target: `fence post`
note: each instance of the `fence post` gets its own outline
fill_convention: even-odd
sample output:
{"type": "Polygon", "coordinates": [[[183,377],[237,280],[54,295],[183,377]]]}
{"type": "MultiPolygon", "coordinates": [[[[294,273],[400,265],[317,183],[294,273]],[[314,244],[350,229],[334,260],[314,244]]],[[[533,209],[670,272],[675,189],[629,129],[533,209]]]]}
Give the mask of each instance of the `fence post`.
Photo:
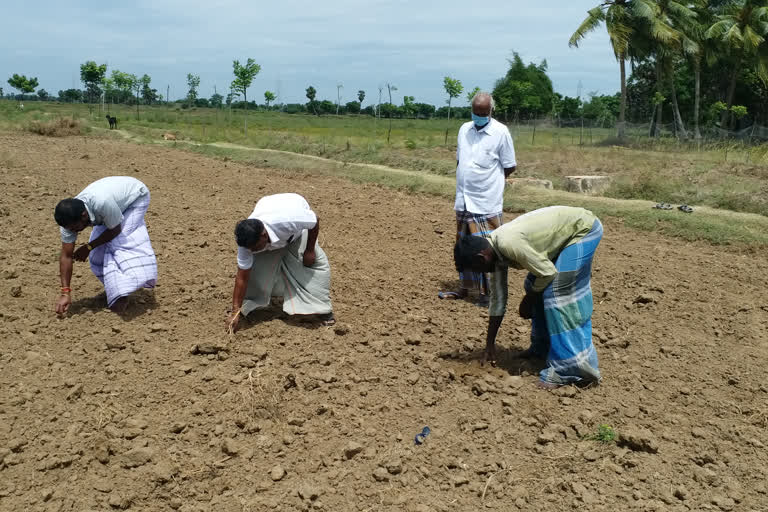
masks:
{"type": "Polygon", "coordinates": [[[533,122],[533,126],[532,141],[532,145],[536,144],[535,143],[536,127],[536,119],[534,116],[533,122]]]}

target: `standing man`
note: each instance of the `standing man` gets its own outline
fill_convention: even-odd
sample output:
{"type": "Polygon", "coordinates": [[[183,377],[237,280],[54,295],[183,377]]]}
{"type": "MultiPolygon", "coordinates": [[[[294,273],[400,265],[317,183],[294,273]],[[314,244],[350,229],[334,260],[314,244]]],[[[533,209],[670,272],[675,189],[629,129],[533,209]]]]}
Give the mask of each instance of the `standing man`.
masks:
{"type": "MultiPolygon", "coordinates": [[[[457,146],[456,196],[454,208],[457,220],[457,240],[464,235],[486,237],[502,224],[503,196],[506,178],[516,169],[515,152],[511,136],[506,126],[492,118],[494,103],[492,96],[486,92],[478,92],[472,99],[472,121],[463,124],[459,131],[457,146]]],[[[466,270],[459,272],[460,288],[457,292],[441,292],[439,296],[443,298],[464,298],[474,291],[478,294],[477,305],[488,306],[489,284],[489,276],[485,273],[466,270]]]]}
{"type": "Polygon", "coordinates": [[[293,193],[284,193],[264,197],[259,200],[249,218],[238,223],[235,229],[235,236],[238,247],[237,259],[238,267],[233,294],[232,313],[228,319],[228,328],[237,330],[241,316],[246,316],[254,310],[268,306],[272,296],[283,296],[283,311],[290,315],[317,315],[324,325],[331,325],[335,323],[330,297],[330,265],[324,252],[317,243],[319,231],[319,220],[303,196],[293,193]]]}
{"type": "Polygon", "coordinates": [[[521,356],[545,358],[548,366],[540,372],[539,387],[550,388],[573,383],[586,384],[600,382],[597,354],[592,341],[591,317],[593,310],[591,283],[592,260],[603,233],[602,224],[593,213],[582,208],[552,206],[527,213],[493,231],[489,238],[466,236],[459,239],[454,249],[454,258],[458,270],[493,271],[489,313],[489,322],[484,359],[495,365],[495,340],[506,310],[508,292],[507,267],[529,270],[524,284],[525,294],[519,306],[520,317],[532,320],[531,345],[521,356]]]}
{"type": "Polygon", "coordinates": [[[73,260],[83,262],[89,260],[92,271],[105,287],[108,306],[116,312],[123,312],[127,305],[127,296],[140,288],[154,288],[157,277],[157,263],[144,220],[150,201],[150,193],[145,184],[132,177],[117,176],[104,178],[92,183],[75,197],[61,200],[55,208],[54,217],[60,228],[62,244],[60,262],[61,295],[57,303],[56,312],[60,315],[67,313],[71,304],[71,281],[73,260]],[[94,226],[88,242],[74,250],[78,233],[89,226],[94,226]]]}

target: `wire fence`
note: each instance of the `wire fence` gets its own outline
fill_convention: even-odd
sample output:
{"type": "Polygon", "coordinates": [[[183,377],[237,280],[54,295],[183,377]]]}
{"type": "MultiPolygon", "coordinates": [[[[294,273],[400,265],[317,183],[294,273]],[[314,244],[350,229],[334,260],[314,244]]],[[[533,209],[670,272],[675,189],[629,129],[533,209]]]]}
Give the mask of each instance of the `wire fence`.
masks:
{"type": "Polygon", "coordinates": [[[737,130],[726,130],[716,126],[702,126],[697,137],[692,128],[688,127],[683,131],[674,123],[625,123],[623,140],[617,137],[617,124],[612,121],[574,118],[568,119],[547,119],[516,120],[506,124],[517,144],[564,146],[626,146],[654,151],[695,152],[710,152],[721,153],[723,159],[747,162],[768,164],[768,126],[757,124],[737,130]]]}

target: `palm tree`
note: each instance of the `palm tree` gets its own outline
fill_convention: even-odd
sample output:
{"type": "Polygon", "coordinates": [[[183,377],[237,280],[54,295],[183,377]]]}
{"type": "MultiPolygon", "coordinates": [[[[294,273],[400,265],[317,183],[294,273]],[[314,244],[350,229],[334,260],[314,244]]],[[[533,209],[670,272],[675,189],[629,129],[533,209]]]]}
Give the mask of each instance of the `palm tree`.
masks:
{"type": "Polygon", "coordinates": [[[725,128],[733,101],[734,94],[738,76],[745,66],[754,68],[758,75],[764,79],[768,76],[768,58],[761,48],[768,36],[768,9],[765,0],[737,0],[724,5],[717,17],[715,23],[706,31],[705,36],[718,42],[722,45],[723,53],[732,66],[730,73],[730,81],[726,95],[727,109],[721,113],[721,127],[725,128]]]}
{"type": "Polygon", "coordinates": [[[626,78],[626,61],[629,56],[631,40],[636,31],[637,24],[641,21],[648,21],[656,17],[658,9],[652,0],[606,0],[599,5],[588,11],[587,16],[571,37],[568,46],[577,47],[587,34],[604,23],[609,36],[611,45],[620,68],[621,96],[619,118],[617,125],[617,138],[624,138],[625,132],[625,119],[627,99],[626,78]]]}
{"type": "Polygon", "coordinates": [[[695,6],[697,14],[697,22],[691,29],[688,34],[698,45],[699,51],[690,56],[692,62],[694,73],[694,110],[693,114],[694,122],[694,139],[701,140],[700,123],[701,78],[702,60],[710,66],[714,65],[717,57],[717,49],[715,43],[712,39],[708,39],[705,34],[714,22],[713,13],[706,0],[699,0],[695,6]]]}
{"type": "MultiPolygon", "coordinates": [[[[649,35],[655,47],[655,52],[657,75],[657,90],[661,93],[662,87],[665,80],[669,82],[674,118],[682,138],[687,138],[687,133],[680,113],[674,77],[674,62],[681,57],[691,56],[699,53],[699,44],[691,37],[695,30],[697,14],[693,7],[702,1],[690,1],[685,3],[675,0],[654,0],[658,7],[658,14],[649,28],[649,35]]],[[[661,104],[658,104],[657,122],[661,124],[661,104]]]]}

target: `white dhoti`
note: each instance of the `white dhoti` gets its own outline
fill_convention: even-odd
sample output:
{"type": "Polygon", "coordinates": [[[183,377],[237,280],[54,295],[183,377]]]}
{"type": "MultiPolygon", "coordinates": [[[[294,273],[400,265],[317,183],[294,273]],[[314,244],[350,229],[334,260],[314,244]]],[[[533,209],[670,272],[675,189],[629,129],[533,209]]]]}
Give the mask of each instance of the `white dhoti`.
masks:
{"type": "MultiPolygon", "coordinates": [[[[104,284],[109,307],[120,298],[128,295],[141,288],[154,288],[157,278],[157,261],[149,237],[144,218],[150,202],[150,196],[149,194],[138,199],[124,211],[120,234],[109,242],[94,249],[88,257],[93,274],[104,284]]],[[[96,240],[107,228],[101,225],[93,228],[89,241],[96,240]]]]}
{"type": "Polygon", "coordinates": [[[283,311],[290,315],[324,314],[332,312],[330,289],[331,269],[326,255],[319,245],[315,245],[316,262],[310,267],[303,266],[303,255],[307,240],[307,232],[305,230],[300,238],[280,249],[262,252],[253,254],[253,263],[246,292],[241,311],[244,316],[255,310],[267,307],[272,297],[283,297],[283,311]]]}

